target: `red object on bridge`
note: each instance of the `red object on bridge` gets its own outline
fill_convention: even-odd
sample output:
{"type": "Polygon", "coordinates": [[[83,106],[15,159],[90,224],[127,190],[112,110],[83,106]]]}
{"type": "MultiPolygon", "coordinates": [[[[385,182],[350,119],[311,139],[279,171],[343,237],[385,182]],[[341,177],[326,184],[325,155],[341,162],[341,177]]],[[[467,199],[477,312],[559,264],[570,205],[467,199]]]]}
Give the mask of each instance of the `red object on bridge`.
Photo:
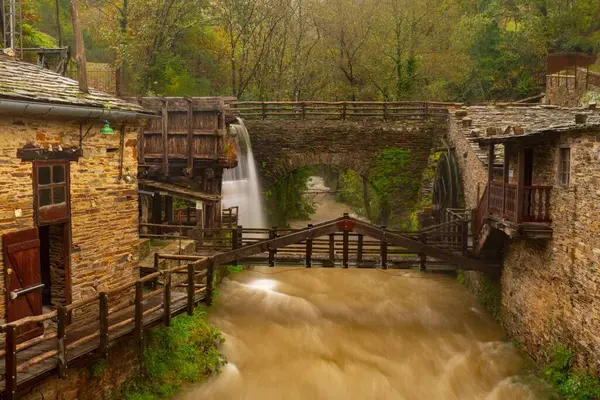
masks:
{"type": "Polygon", "coordinates": [[[347,231],[351,232],[354,231],[355,225],[355,221],[351,220],[342,220],[337,223],[338,229],[341,231],[347,231]]]}

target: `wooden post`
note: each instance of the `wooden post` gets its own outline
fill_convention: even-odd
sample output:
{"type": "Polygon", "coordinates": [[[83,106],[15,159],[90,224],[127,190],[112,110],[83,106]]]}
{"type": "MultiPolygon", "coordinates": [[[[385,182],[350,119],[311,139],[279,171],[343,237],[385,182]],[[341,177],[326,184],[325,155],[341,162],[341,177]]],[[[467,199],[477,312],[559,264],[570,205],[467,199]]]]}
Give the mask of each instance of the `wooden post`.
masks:
{"type": "Polygon", "coordinates": [[[16,353],[17,339],[17,329],[10,325],[6,325],[5,350],[5,394],[4,392],[5,398],[11,400],[16,399],[17,381],[17,357],[16,353]]]}
{"type": "Polygon", "coordinates": [[[173,210],[173,197],[171,196],[165,196],[164,207],[165,205],[165,219],[167,223],[173,222],[174,221],[173,210]]]}
{"type": "Polygon", "coordinates": [[[332,265],[334,265],[335,261],[335,234],[330,234],[329,237],[329,259],[332,265]]]}
{"type": "MultiPolygon", "coordinates": [[[[157,192],[155,192],[152,198],[152,224],[162,224],[162,199],[161,195],[157,192]]],[[[161,234],[161,227],[153,227],[151,231],[155,234],[161,234]]]]}
{"type": "Polygon", "coordinates": [[[214,258],[213,258],[210,263],[207,272],[206,290],[205,303],[208,306],[212,306],[214,275],[215,269],[216,267],[214,258]]]}
{"type": "Polygon", "coordinates": [[[194,312],[194,303],[195,281],[194,277],[195,273],[195,269],[193,263],[188,264],[187,279],[187,314],[191,316],[194,312]]]}
{"type": "Polygon", "coordinates": [[[342,120],[346,120],[347,114],[347,103],[345,102],[343,102],[342,109],[342,120]]]}
{"type": "Polygon", "coordinates": [[[357,264],[360,266],[362,264],[363,256],[363,244],[364,236],[361,234],[358,235],[357,248],[357,264]]]}
{"type": "Polygon", "coordinates": [[[302,120],[305,120],[306,118],[306,111],[305,104],[303,101],[301,104],[301,114],[302,120]]]}
{"type": "Polygon", "coordinates": [[[495,144],[490,143],[488,150],[488,207],[486,208],[490,209],[490,205],[492,197],[492,184],[494,181],[494,170],[495,148],[495,144]]]}
{"type": "Polygon", "coordinates": [[[469,222],[467,221],[463,221],[462,224],[462,252],[463,256],[467,257],[468,255],[468,250],[469,226],[469,222]]]}
{"type": "Polygon", "coordinates": [[[507,191],[507,185],[509,182],[509,148],[508,144],[505,144],[504,151],[503,177],[503,198],[502,205],[503,203],[502,212],[502,216],[506,215],[507,191]]]}
{"type": "Polygon", "coordinates": [[[162,115],[162,138],[163,146],[162,163],[163,175],[167,177],[169,173],[168,162],[168,154],[169,150],[168,145],[168,104],[166,99],[163,99],[161,111],[162,115]]]}
{"type": "Polygon", "coordinates": [[[343,268],[348,268],[349,266],[349,232],[345,229],[343,232],[343,268]]]}
{"type": "Polygon", "coordinates": [[[517,223],[520,223],[522,220],[523,210],[524,194],[525,172],[525,151],[524,147],[520,146],[518,148],[518,154],[517,177],[517,202],[516,206],[517,210],[517,223]]]}
{"type": "MultiPolygon", "coordinates": [[[[383,239],[380,243],[381,263],[381,268],[385,270],[388,269],[388,264],[387,266],[388,260],[388,243],[384,240],[383,239]]],[[[383,231],[385,236],[386,226],[382,226],[381,228],[383,231]]]]}
{"type": "Polygon", "coordinates": [[[193,108],[192,99],[189,97],[185,99],[188,101],[187,120],[187,134],[188,132],[187,141],[187,171],[189,176],[193,176],[194,158],[194,129],[193,121],[194,123],[193,108]]]}
{"type": "Polygon", "coordinates": [[[108,352],[109,334],[108,330],[109,326],[108,311],[109,311],[108,298],[108,294],[105,292],[101,292],[99,295],[99,318],[100,336],[100,340],[99,353],[101,358],[108,359],[108,352]]]}
{"type": "Polygon", "coordinates": [[[160,253],[156,252],[154,254],[154,264],[153,266],[155,271],[159,271],[159,263],[160,261],[159,254],[160,253]]]}
{"type": "Polygon", "coordinates": [[[383,106],[383,117],[384,121],[387,121],[387,102],[384,101],[383,106]]]}
{"type": "MultiPolygon", "coordinates": [[[[305,262],[306,268],[311,268],[312,266],[312,255],[313,239],[309,237],[306,241],[306,258],[305,262]]],[[[313,228],[313,224],[308,224],[308,228],[309,230],[313,228]]]]}
{"type": "Polygon", "coordinates": [[[424,107],[424,111],[425,119],[428,119],[429,117],[429,102],[425,102],[424,107]]]}
{"type": "MultiPolygon", "coordinates": [[[[276,249],[269,248],[269,267],[274,267],[275,265],[275,261],[276,249]]],[[[277,236],[276,227],[272,227],[269,232],[269,239],[271,240],[276,238],[277,236]]]]}
{"type": "Polygon", "coordinates": [[[262,105],[262,118],[263,120],[267,119],[266,108],[265,102],[262,102],[261,107],[262,105]]]}
{"type": "Polygon", "coordinates": [[[59,376],[61,378],[66,378],[67,362],[67,354],[66,333],[66,329],[68,321],[68,313],[66,307],[60,305],[57,309],[57,357],[58,361],[57,364],[59,376]]]}
{"type": "Polygon", "coordinates": [[[136,287],[135,296],[135,303],[134,332],[135,340],[141,355],[143,350],[143,282],[137,280],[135,287],[136,287]]]}
{"type": "MultiPolygon", "coordinates": [[[[241,226],[237,226],[232,232],[232,249],[235,250],[243,246],[243,244],[241,240],[242,238],[242,233],[243,227],[241,226]]],[[[239,260],[237,259],[233,261],[233,265],[238,266],[239,264],[239,260]]]]}
{"type": "MultiPolygon", "coordinates": [[[[427,254],[424,252],[419,253],[420,259],[420,265],[419,270],[422,272],[426,271],[427,254]]],[[[426,244],[427,240],[427,237],[425,233],[421,233],[419,236],[419,241],[420,239],[421,243],[426,244]]]]}
{"type": "Polygon", "coordinates": [[[164,325],[168,327],[171,321],[171,273],[167,271],[164,275],[164,298],[163,302],[164,316],[164,325]]]}

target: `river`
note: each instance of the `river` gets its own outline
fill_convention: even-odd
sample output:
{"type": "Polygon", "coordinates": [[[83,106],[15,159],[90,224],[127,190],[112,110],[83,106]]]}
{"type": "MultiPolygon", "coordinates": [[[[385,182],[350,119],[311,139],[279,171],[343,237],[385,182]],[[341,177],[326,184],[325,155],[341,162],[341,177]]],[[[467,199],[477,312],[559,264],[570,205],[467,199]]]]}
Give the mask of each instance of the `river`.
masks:
{"type": "MultiPolygon", "coordinates": [[[[545,399],[553,397],[547,386],[526,372],[533,366],[504,335],[500,328],[474,298],[453,276],[430,274],[401,270],[272,268],[257,267],[227,278],[220,287],[217,301],[210,313],[210,321],[223,332],[226,342],[221,349],[228,361],[221,374],[200,385],[191,387],[178,396],[179,400],[204,399],[408,399],[475,399],[496,400],[545,399]]],[[[320,221],[348,211],[346,206],[335,203],[329,193],[319,200],[315,221],[320,221]]],[[[297,221],[302,226],[311,221],[297,221]]]]}

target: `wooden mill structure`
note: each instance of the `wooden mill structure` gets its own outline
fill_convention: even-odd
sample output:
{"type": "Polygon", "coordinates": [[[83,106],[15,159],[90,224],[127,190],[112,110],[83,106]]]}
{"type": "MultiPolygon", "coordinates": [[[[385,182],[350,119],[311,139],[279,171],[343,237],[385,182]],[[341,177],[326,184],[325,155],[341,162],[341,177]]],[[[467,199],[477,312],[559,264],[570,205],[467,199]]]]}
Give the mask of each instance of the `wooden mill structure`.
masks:
{"type": "Polygon", "coordinates": [[[204,228],[218,227],[221,223],[221,191],[223,172],[225,168],[232,168],[237,165],[234,138],[227,135],[227,125],[232,119],[228,104],[232,99],[226,98],[170,97],[166,98],[146,97],[138,99],[138,103],[147,109],[155,111],[162,118],[151,121],[140,136],[138,146],[138,174],[141,197],[141,222],[156,224],[179,224],[184,222],[204,228]]]}

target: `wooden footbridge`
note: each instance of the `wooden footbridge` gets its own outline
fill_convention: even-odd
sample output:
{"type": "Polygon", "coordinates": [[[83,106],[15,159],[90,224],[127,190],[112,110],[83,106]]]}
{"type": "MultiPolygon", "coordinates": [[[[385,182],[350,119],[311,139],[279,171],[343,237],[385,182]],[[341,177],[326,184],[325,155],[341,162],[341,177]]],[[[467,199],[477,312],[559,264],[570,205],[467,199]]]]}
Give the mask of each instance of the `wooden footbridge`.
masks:
{"type": "Polygon", "coordinates": [[[107,358],[112,346],[119,340],[126,337],[133,338],[140,352],[144,345],[144,333],[148,328],[161,324],[168,326],[172,317],[184,313],[192,314],[199,302],[210,306],[212,302],[214,276],[223,276],[225,268],[219,268],[253,256],[266,254],[269,265],[274,266],[278,253],[291,246],[296,254],[299,246],[303,247],[306,267],[313,267],[313,252],[319,249],[318,239],[326,236],[328,244],[336,244],[335,235],[341,235],[341,267],[348,268],[352,265],[363,266],[360,262],[351,263],[351,258],[360,261],[367,243],[378,243],[381,268],[388,269],[388,252],[418,255],[420,268],[425,270],[428,260],[438,260],[460,269],[486,271],[498,267],[469,257],[466,232],[468,221],[459,219],[415,233],[394,232],[345,215],[339,218],[277,236],[278,232],[269,229],[270,238],[240,241],[238,236],[232,235],[233,249],[215,254],[209,257],[162,254],[155,254],[156,266],[161,259],[181,261],[184,265],[166,270],[157,270],[139,279],[66,306],[61,306],[49,313],[16,321],[0,326],[0,332],[5,335],[4,350],[0,352],[0,386],[4,399],[16,399],[38,381],[53,374],[63,377],[68,375],[68,366],[88,357],[107,358]],[[19,343],[17,339],[19,330],[29,330],[36,324],[47,324],[44,335],[19,343]],[[96,313],[80,312],[84,310],[96,309],[96,313]],[[351,242],[355,243],[353,247],[355,251],[351,251],[351,242]]]}

